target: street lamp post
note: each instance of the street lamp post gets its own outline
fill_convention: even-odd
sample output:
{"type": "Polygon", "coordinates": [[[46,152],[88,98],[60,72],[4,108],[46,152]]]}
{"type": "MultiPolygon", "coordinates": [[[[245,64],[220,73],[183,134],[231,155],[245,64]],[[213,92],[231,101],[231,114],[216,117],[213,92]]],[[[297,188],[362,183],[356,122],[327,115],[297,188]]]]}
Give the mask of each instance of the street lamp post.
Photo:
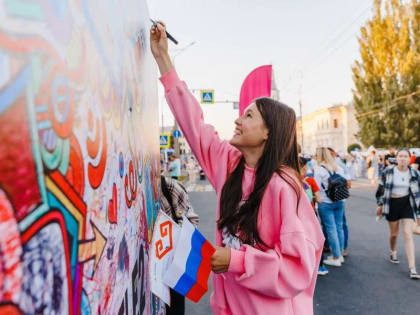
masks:
{"type": "Polygon", "coordinates": [[[300,113],[301,129],[301,152],[303,155],[304,149],[304,136],[303,132],[304,132],[303,127],[303,123],[302,104],[302,92],[303,76],[303,72],[301,71],[300,70],[301,80],[299,88],[299,109],[300,113]]]}
{"type": "MultiPolygon", "coordinates": [[[[172,63],[175,68],[175,58],[184,52],[196,43],[197,42],[193,41],[191,42],[182,48],[175,50],[176,52],[172,58],[172,63]]],[[[174,137],[174,154],[179,157],[180,153],[179,139],[174,137]]],[[[178,129],[178,125],[174,117],[174,130],[172,130],[173,133],[173,131],[178,129]]],[[[163,128],[163,106],[162,108],[162,130],[163,128]]]]}

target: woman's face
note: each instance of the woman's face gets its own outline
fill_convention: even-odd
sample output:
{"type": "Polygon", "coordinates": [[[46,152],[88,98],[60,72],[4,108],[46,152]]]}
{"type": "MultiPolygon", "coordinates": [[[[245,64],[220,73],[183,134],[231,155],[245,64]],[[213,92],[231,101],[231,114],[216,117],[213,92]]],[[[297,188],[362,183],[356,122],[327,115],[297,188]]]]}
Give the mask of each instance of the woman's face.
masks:
{"type": "Polygon", "coordinates": [[[264,146],[265,142],[268,138],[269,131],[265,124],[261,114],[258,109],[255,103],[253,103],[247,108],[242,116],[235,120],[235,125],[236,125],[233,136],[229,142],[232,145],[238,148],[255,148],[259,147],[264,146]]]}
{"type": "Polygon", "coordinates": [[[401,167],[407,167],[409,165],[410,159],[409,153],[406,151],[399,151],[396,157],[397,165],[401,167]]]}

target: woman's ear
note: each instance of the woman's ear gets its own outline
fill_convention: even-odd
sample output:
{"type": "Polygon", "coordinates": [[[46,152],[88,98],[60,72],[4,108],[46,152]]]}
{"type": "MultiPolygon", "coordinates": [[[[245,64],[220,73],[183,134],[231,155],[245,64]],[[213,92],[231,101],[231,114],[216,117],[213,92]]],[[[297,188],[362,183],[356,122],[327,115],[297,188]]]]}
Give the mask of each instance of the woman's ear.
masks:
{"type": "Polygon", "coordinates": [[[263,134],[263,138],[265,141],[268,140],[269,134],[269,129],[266,127],[264,127],[263,134]]]}

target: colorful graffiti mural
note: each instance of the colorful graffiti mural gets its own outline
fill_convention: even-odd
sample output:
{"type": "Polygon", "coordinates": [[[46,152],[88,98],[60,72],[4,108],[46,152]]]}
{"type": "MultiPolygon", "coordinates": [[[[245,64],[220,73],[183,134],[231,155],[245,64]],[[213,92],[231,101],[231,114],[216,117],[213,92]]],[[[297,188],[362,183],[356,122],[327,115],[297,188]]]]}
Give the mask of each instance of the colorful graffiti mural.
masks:
{"type": "Polygon", "coordinates": [[[151,295],[147,276],[148,246],[159,203],[158,188],[159,168],[156,71],[148,47],[149,20],[146,0],[70,0],[56,1],[0,0],[0,272],[0,313],[51,314],[164,314],[163,303],[151,295]]]}

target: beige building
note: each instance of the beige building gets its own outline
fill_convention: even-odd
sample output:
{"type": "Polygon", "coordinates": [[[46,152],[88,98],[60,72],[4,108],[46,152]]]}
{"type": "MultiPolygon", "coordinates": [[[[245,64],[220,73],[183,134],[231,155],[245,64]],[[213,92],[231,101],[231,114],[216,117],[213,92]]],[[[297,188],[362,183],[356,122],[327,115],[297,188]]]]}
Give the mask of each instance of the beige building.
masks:
{"type": "Polygon", "coordinates": [[[316,148],[321,146],[334,148],[336,151],[340,152],[347,153],[347,148],[350,144],[357,143],[362,144],[356,139],[355,135],[359,130],[358,122],[355,117],[355,110],[353,104],[343,104],[321,109],[313,113],[303,116],[303,146],[302,143],[302,119],[299,117],[297,121],[297,132],[298,142],[302,147],[302,152],[311,154],[315,153],[316,148]]]}

